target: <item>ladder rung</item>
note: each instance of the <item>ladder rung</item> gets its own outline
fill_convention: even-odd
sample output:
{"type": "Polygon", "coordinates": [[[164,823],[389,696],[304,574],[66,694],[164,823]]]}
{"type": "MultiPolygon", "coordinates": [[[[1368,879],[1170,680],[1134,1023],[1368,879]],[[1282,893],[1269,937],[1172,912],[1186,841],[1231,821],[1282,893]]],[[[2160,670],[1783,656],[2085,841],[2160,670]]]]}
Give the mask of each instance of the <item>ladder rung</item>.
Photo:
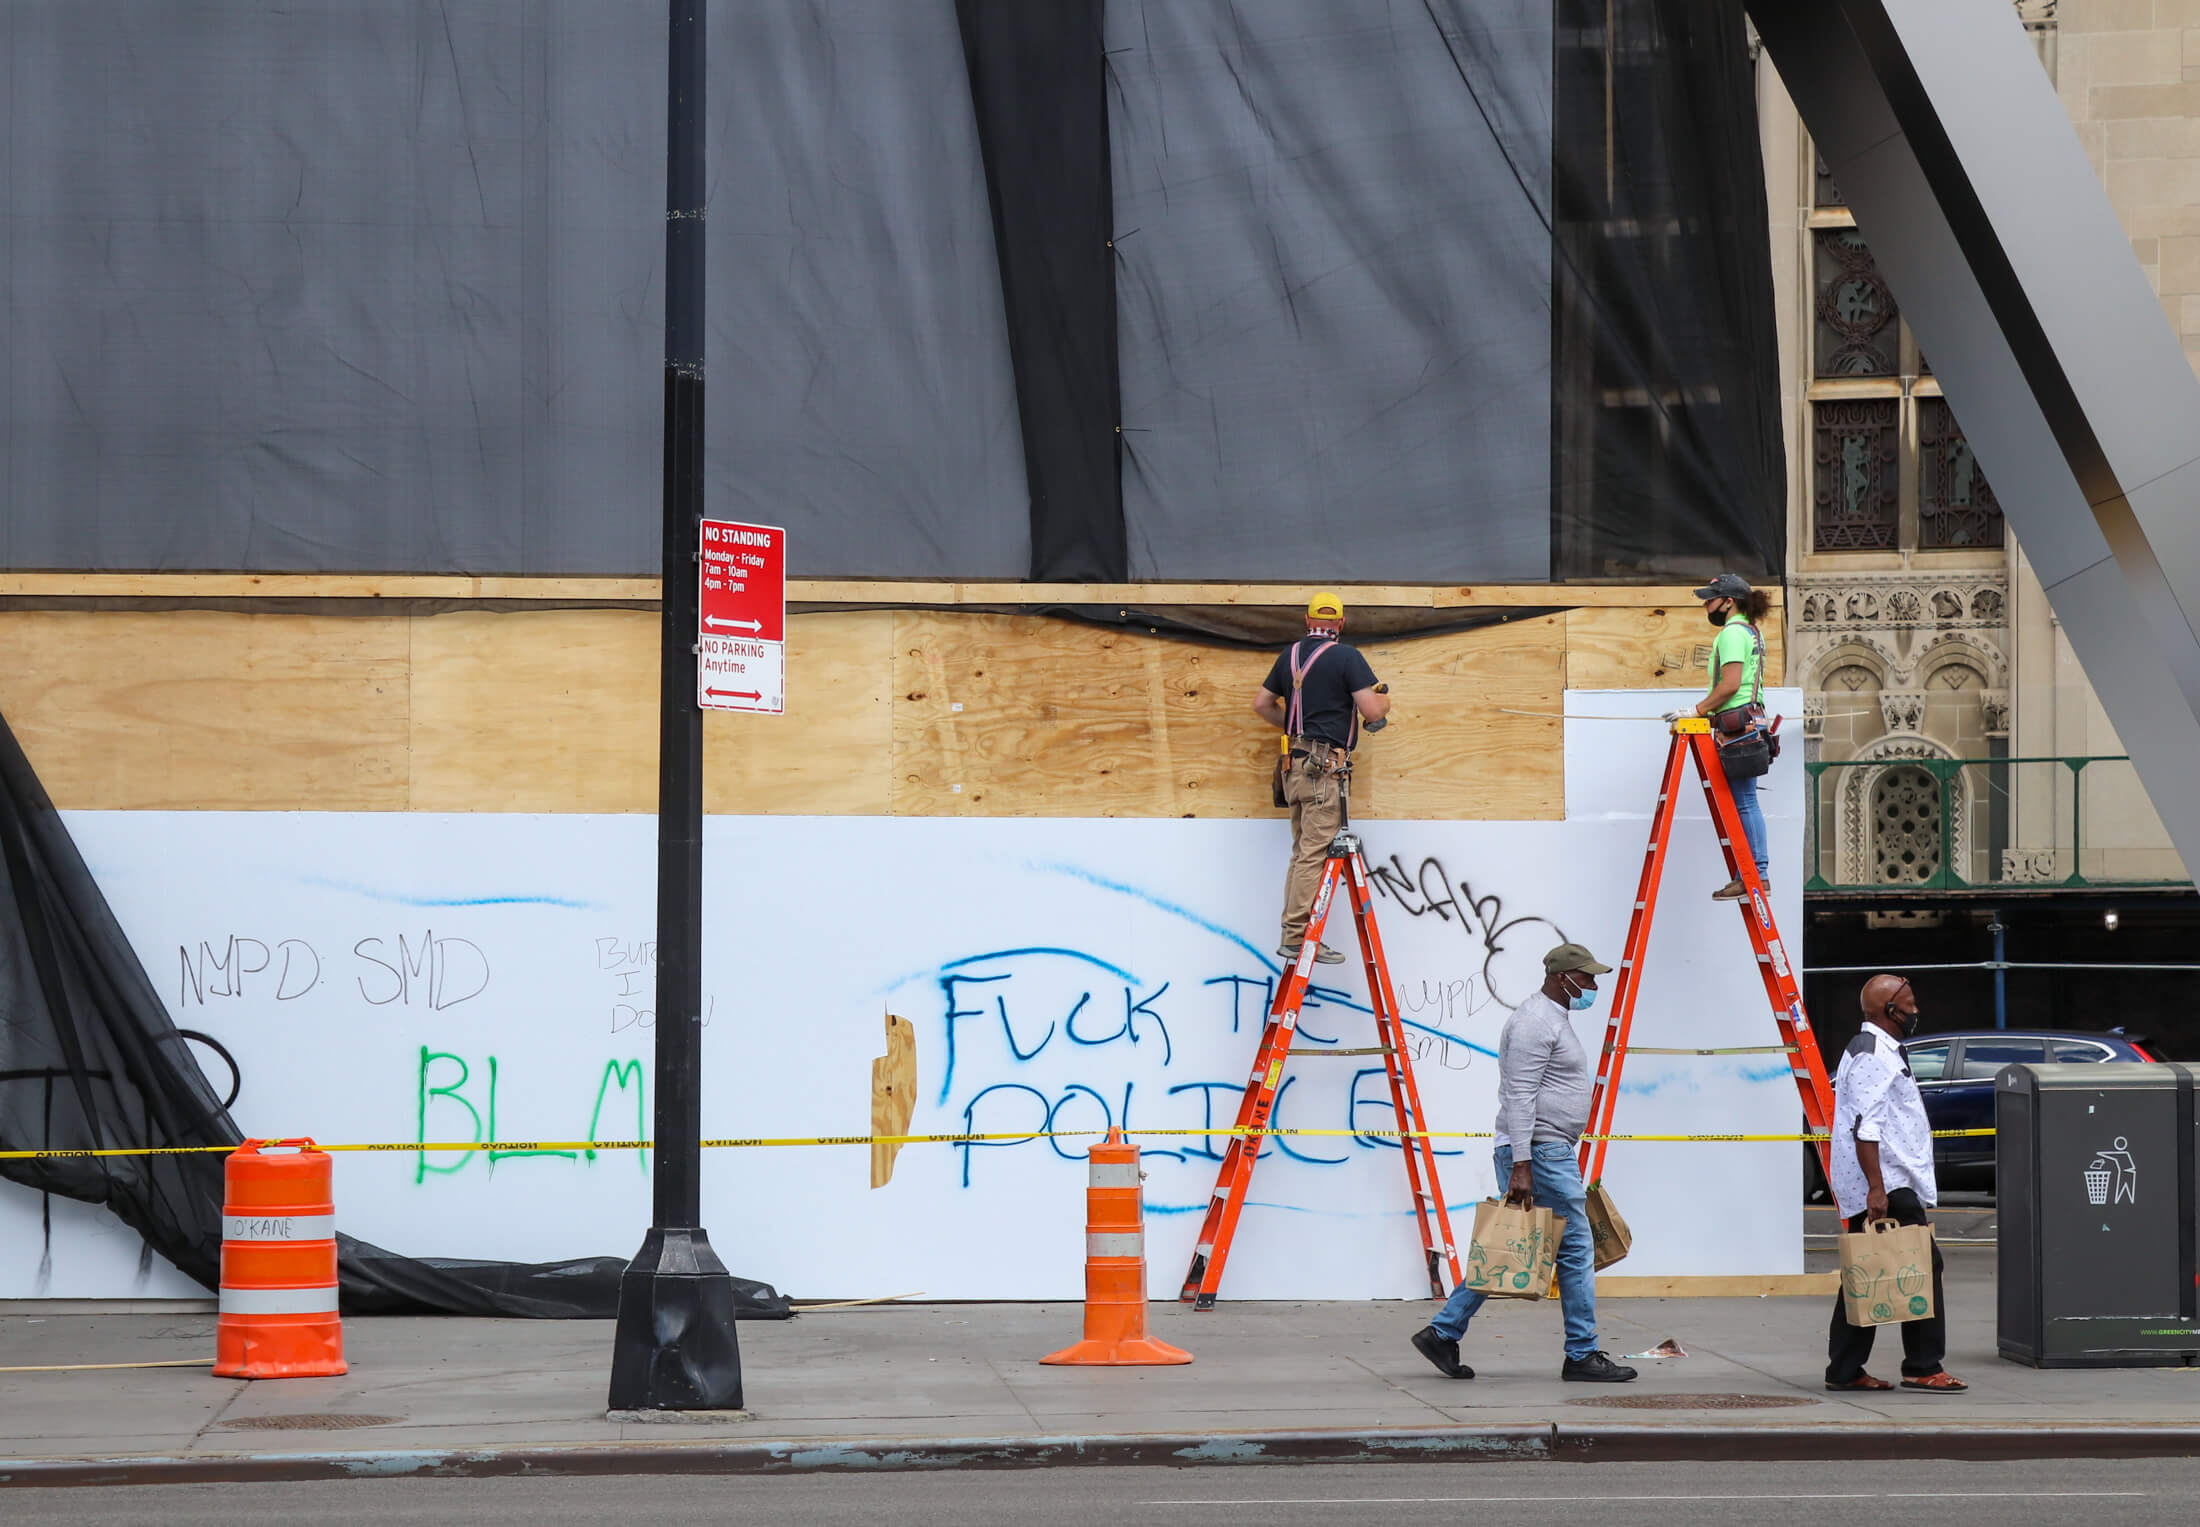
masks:
{"type": "Polygon", "coordinates": [[[1353,1048],[1310,1047],[1294,1049],[1291,1053],[1293,1058],[1316,1056],[1353,1056],[1396,1054],[1395,1047],[1387,1046],[1353,1048]]]}
{"type": "Polygon", "coordinates": [[[1606,1045],[1605,1054],[1623,1053],[1675,1056],[1707,1056],[1800,1053],[1800,1047],[1795,1044],[1770,1046],[1707,1048],[1672,1048],[1631,1045],[1623,1046],[1606,1045]]]}

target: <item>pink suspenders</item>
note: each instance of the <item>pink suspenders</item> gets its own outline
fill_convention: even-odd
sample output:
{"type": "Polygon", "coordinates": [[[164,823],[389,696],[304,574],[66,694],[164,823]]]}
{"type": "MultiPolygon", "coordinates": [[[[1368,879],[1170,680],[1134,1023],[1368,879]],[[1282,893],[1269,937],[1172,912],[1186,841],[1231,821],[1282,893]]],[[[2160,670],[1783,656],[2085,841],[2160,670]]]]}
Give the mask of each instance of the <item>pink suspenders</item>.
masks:
{"type": "MultiPolygon", "coordinates": [[[[1289,662],[1292,678],[1292,691],[1287,712],[1286,732],[1293,738],[1304,736],[1304,722],[1302,688],[1304,679],[1323,655],[1337,645],[1337,637],[1324,638],[1301,662],[1300,652],[1305,640],[1293,644],[1289,662]]],[[[1358,716],[1355,708],[1351,721],[1351,737],[1356,739],[1358,716]]]]}

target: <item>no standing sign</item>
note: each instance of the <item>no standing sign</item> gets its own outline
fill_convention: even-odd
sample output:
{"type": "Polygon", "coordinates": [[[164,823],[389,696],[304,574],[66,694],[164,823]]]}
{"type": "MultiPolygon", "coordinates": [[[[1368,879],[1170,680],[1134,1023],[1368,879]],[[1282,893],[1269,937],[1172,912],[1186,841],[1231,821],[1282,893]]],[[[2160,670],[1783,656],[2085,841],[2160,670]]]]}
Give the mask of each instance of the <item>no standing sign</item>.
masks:
{"type": "Polygon", "coordinates": [[[701,522],[698,654],[698,702],[701,708],[783,715],[785,711],[785,531],[781,528],[705,519],[701,522]]]}

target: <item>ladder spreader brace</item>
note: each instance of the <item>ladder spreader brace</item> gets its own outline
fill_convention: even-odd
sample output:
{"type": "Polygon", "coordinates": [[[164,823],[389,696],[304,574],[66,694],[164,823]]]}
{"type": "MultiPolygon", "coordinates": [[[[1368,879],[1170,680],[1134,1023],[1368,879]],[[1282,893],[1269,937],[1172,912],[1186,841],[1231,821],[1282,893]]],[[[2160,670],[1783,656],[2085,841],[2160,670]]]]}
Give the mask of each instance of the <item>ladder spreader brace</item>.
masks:
{"type": "Polygon", "coordinates": [[[1371,884],[1358,837],[1347,829],[1332,840],[1297,958],[1281,975],[1203,1225],[1179,1298],[1200,1310],[1212,1309],[1260,1150],[1268,1137],[1244,1132],[1268,1128],[1328,917],[1340,887],[1345,890],[1358,934],[1379,1044],[1371,1048],[1303,1050],[1299,1054],[1362,1055],[1380,1053],[1384,1059],[1410,1191],[1424,1249],[1432,1297],[1445,1297],[1444,1265],[1448,1262],[1453,1285],[1462,1276],[1405,1038],[1404,1028],[1373,913],[1371,884]]]}
{"type": "Polygon", "coordinates": [[[1834,1111],[1833,1093],[1801,995],[1796,972],[1775,925],[1707,719],[1687,716],[1672,723],[1672,737],[1622,957],[1580,1159],[1584,1180],[1594,1184],[1600,1178],[1630,1037],[1642,966],[1679,797],[1685,763],[1693,760],[1730,873],[1745,886],[1746,896],[1738,903],[1782,1043],[1772,1051],[1787,1054],[1809,1128],[1820,1136],[1816,1146],[1830,1181],[1830,1132],[1834,1111]]]}

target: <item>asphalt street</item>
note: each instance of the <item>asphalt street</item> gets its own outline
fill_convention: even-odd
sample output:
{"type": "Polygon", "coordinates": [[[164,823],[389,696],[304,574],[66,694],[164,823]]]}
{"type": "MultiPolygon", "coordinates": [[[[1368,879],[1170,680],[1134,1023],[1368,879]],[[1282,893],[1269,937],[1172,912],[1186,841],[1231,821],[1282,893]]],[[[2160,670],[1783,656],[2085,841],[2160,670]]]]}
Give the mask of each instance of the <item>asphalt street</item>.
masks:
{"type": "Polygon", "coordinates": [[[1936,1527],[2044,1527],[2188,1524],[2200,1503],[2200,1459],[1979,1464],[1411,1464],[983,1471],[758,1478],[628,1477],[597,1479],[375,1480],[330,1483],[17,1490],[4,1496],[9,1527],[78,1527],[146,1523],[175,1527],[248,1527],[252,1524],[466,1524],[470,1527],[597,1527],[616,1520],[691,1520],[779,1527],[927,1527],[1116,1527],[1128,1523],[1199,1527],[1455,1523],[1478,1511],[1511,1527],[1608,1521],[1643,1527],[1764,1522],[1786,1527],[1854,1527],[1867,1522],[1931,1522],[1936,1527]]]}

